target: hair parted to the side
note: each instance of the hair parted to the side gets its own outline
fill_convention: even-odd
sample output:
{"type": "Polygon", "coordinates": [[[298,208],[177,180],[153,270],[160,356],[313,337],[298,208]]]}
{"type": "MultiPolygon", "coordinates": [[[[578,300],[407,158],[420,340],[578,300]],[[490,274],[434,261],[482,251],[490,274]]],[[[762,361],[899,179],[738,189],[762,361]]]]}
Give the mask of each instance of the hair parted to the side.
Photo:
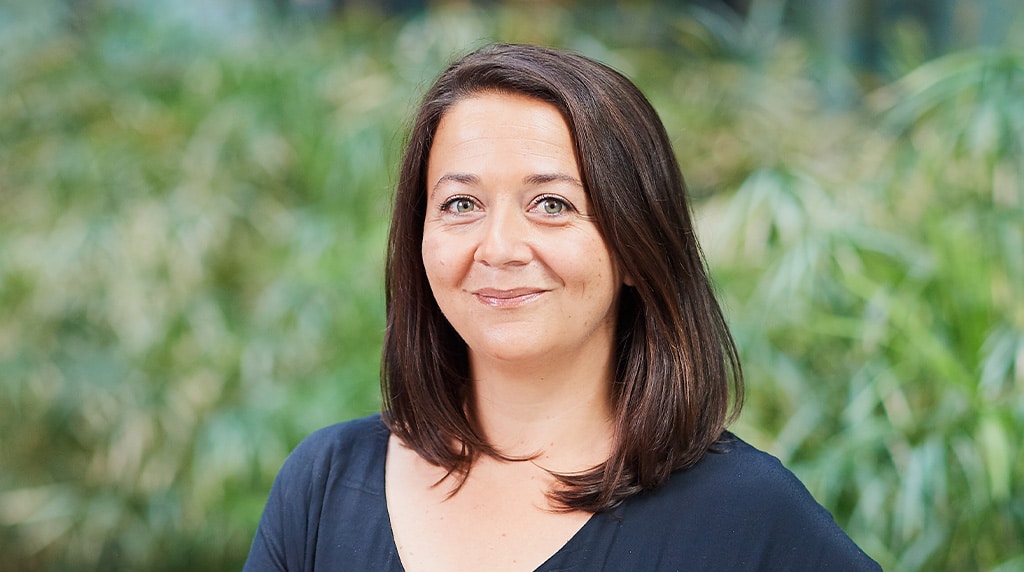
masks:
{"type": "Polygon", "coordinates": [[[425,459],[464,479],[477,455],[502,456],[479,433],[469,406],[470,377],[466,345],[441,313],[428,284],[421,253],[426,206],[426,174],[431,145],[441,117],[455,102],[487,91],[520,94],[548,102],[561,112],[571,133],[583,182],[592,204],[596,224],[616,262],[632,284],[622,289],[618,317],[613,388],[614,440],[609,460],[588,472],[557,476],[561,484],[549,494],[561,507],[595,512],[612,508],[627,497],[663,484],[674,471],[692,466],[720,439],[726,423],[739,412],[744,391],[737,351],[713,291],[691,221],[686,188],[669,139],[655,109],[629,80],[609,67],[576,54],[533,46],[496,44],[471,52],[448,67],[424,96],[403,157],[391,223],[386,268],[387,321],[381,372],[385,421],[392,432],[425,459]]]}

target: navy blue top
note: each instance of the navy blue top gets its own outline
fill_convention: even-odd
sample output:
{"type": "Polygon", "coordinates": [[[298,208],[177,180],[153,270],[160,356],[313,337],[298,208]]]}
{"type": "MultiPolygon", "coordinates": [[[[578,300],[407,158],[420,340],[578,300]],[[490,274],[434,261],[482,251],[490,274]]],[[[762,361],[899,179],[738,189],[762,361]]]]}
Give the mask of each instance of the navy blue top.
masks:
{"type": "MultiPolygon", "coordinates": [[[[564,545],[536,571],[809,570],[879,570],[879,566],[851,541],[793,474],[775,458],[730,435],[726,453],[708,453],[695,467],[674,473],[668,482],[658,489],[626,499],[616,510],[595,515],[564,545]]],[[[323,428],[306,438],[287,459],[271,490],[244,571],[283,571],[346,570],[403,571],[393,537],[385,497],[385,461],[389,432],[377,415],[323,428]]]]}

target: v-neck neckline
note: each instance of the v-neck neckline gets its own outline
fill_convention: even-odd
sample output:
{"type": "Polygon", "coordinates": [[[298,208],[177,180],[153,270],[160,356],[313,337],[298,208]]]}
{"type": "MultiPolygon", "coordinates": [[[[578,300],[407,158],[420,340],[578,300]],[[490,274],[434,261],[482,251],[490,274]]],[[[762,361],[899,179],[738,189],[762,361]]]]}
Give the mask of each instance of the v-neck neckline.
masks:
{"type": "MultiPolygon", "coordinates": [[[[387,453],[390,441],[390,432],[380,419],[380,437],[382,441],[377,448],[379,456],[376,473],[374,478],[375,484],[380,490],[379,500],[383,505],[382,509],[387,521],[387,540],[389,548],[389,559],[398,564],[398,568],[404,571],[405,567],[401,559],[394,536],[390,512],[387,505],[386,476],[387,453]]],[[[582,537],[595,526],[602,513],[593,513],[581,527],[557,550],[533,570],[533,572],[553,572],[557,570],[570,570],[566,567],[550,568],[559,565],[559,560],[578,549],[576,545],[583,542],[582,537]]]]}

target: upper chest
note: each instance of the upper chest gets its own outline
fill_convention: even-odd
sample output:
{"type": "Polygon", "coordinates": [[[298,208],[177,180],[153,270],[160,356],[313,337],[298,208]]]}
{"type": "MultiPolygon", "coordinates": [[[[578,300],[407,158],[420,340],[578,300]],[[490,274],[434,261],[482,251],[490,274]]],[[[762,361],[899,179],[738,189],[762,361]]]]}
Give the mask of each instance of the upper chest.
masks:
{"type": "Polygon", "coordinates": [[[463,486],[452,495],[453,478],[439,482],[444,476],[444,471],[427,463],[393,439],[388,449],[386,469],[386,497],[393,535],[404,566],[409,571],[468,569],[507,570],[534,570],[562,548],[592,516],[582,511],[566,512],[552,510],[545,493],[555,481],[546,471],[529,462],[501,462],[486,458],[478,461],[463,486]]]}

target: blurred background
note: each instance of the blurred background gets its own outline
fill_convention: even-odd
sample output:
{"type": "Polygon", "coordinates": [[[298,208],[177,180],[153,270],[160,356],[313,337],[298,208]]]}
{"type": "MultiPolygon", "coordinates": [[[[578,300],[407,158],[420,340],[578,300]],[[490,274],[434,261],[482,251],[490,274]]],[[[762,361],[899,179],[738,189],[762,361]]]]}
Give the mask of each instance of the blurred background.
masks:
{"type": "Polygon", "coordinates": [[[888,570],[1024,570],[1024,7],[1016,0],[777,0],[602,2],[291,0],[0,0],[0,570],[233,570],[243,563],[273,477],[292,446],[319,426],[377,411],[379,350],[383,325],[382,271],[389,202],[409,118],[428,83],[452,58],[489,41],[531,42],[576,50],[625,72],[647,93],[668,126],[692,193],[704,247],[745,363],[749,397],[735,431],[790,466],[856,541],[888,570]]]}

